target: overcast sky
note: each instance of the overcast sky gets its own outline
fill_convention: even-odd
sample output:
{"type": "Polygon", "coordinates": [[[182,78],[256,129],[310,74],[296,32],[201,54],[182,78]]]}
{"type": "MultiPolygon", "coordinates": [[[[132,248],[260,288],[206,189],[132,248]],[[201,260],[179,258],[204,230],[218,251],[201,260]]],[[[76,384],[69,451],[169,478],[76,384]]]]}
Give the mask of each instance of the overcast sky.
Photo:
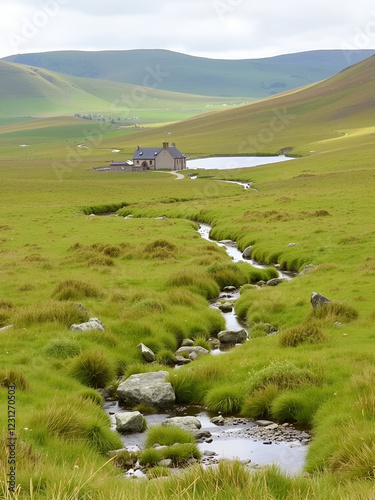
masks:
{"type": "Polygon", "coordinates": [[[21,53],[61,50],[122,50],[142,48],[161,48],[204,57],[236,59],[265,57],[274,55],[320,49],[375,49],[375,6],[373,0],[200,0],[1,0],[0,13],[0,57],[21,53]]]}

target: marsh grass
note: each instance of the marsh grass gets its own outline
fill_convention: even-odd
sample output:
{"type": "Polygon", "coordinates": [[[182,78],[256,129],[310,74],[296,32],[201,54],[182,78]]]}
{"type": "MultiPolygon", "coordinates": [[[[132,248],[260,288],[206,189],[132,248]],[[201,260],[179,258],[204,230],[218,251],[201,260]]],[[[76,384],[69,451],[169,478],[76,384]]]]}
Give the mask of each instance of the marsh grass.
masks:
{"type": "Polygon", "coordinates": [[[93,350],[84,351],[72,361],[70,372],[72,376],[84,385],[95,388],[103,388],[115,377],[116,369],[114,361],[105,353],[97,349],[91,349],[93,350]]]}
{"type": "Polygon", "coordinates": [[[228,385],[230,384],[226,385],[220,386],[209,390],[204,399],[205,404],[209,410],[226,415],[234,415],[239,413],[243,404],[245,391],[243,386],[228,385]]]}
{"type": "Polygon", "coordinates": [[[177,371],[172,373],[171,373],[168,379],[172,386],[174,390],[176,397],[176,401],[178,404],[193,403],[193,402],[200,403],[202,399],[204,390],[201,385],[197,379],[191,372],[186,370],[181,369],[177,371]]]}
{"type": "Polygon", "coordinates": [[[80,354],[80,346],[78,342],[72,339],[64,338],[55,338],[48,341],[44,348],[44,353],[46,356],[58,359],[64,359],[76,356],[80,354]]]}
{"type": "Polygon", "coordinates": [[[14,319],[15,324],[20,327],[29,326],[33,324],[44,323],[58,323],[68,327],[75,323],[81,323],[88,320],[88,314],[75,304],[69,302],[49,301],[44,303],[34,304],[17,310],[14,319]]]}
{"type": "Polygon", "coordinates": [[[359,315],[358,310],[349,304],[345,302],[333,302],[324,304],[320,307],[314,308],[310,315],[314,318],[332,322],[336,321],[346,323],[351,321],[357,319],[359,315]]]}
{"type": "Polygon", "coordinates": [[[100,289],[96,285],[78,280],[67,280],[58,284],[52,293],[52,298],[56,300],[69,300],[74,301],[86,298],[101,298],[103,294],[100,289]]]}
{"type": "Polygon", "coordinates": [[[24,373],[21,369],[17,368],[11,368],[7,369],[0,370],[0,387],[7,387],[15,385],[17,389],[24,391],[29,389],[30,385],[24,373]]]}
{"type": "Polygon", "coordinates": [[[193,293],[197,293],[208,299],[217,297],[220,292],[220,287],[212,277],[207,273],[203,271],[186,271],[182,270],[171,275],[166,281],[166,285],[170,287],[185,287],[193,293]]]}
{"type": "Polygon", "coordinates": [[[241,270],[239,265],[234,263],[220,262],[215,262],[208,267],[207,271],[214,279],[221,289],[229,285],[237,287],[246,283],[246,277],[241,270]]]}
{"type": "Polygon", "coordinates": [[[178,427],[172,426],[168,426],[156,425],[149,428],[147,432],[146,437],[145,446],[149,448],[156,444],[163,446],[171,446],[176,443],[183,444],[195,444],[196,441],[193,435],[189,432],[185,430],[178,427]]]}
{"type": "Polygon", "coordinates": [[[248,418],[259,419],[266,419],[271,418],[271,412],[272,404],[274,400],[280,393],[279,389],[276,385],[270,384],[261,389],[255,390],[252,394],[245,397],[241,410],[241,415],[248,418]]]}
{"type": "Polygon", "coordinates": [[[313,321],[309,320],[311,321],[306,321],[299,325],[281,331],[279,335],[279,342],[280,346],[285,347],[294,347],[303,343],[306,344],[312,344],[324,342],[327,339],[320,325],[317,321],[313,321]]]}

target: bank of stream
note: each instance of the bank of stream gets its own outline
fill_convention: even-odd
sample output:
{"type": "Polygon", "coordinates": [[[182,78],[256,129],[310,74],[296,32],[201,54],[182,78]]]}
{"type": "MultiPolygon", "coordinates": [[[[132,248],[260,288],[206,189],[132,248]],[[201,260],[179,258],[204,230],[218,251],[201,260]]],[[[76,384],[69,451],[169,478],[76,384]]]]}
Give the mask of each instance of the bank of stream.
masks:
{"type": "MultiPolygon", "coordinates": [[[[293,475],[302,471],[307,451],[307,447],[310,437],[304,430],[300,430],[289,424],[278,425],[271,422],[255,422],[249,419],[230,417],[224,418],[219,426],[210,420],[215,415],[210,415],[205,408],[193,406],[176,407],[169,411],[145,416],[148,426],[156,425],[171,417],[180,416],[194,416],[199,419],[206,436],[200,440],[199,447],[203,457],[203,465],[215,465],[219,459],[239,459],[253,467],[275,464],[285,473],[293,475]]],[[[199,222],[199,234],[205,239],[225,248],[228,254],[234,262],[243,261],[242,252],[238,250],[235,242],[227,240],[223,241],[215,241],[210,238],[211,225],[199,222]]],[[[122,435],[124,446],[130,451],[137,451],[143,448],[145,439],[144,433],[122,435]]],[[[229,312],[222,312],[228,330],[246,329],[246,325],[242,323],[233,310],[229,312]]],[[[105,410],[110,415],[112,429],[116,429],[115,420],[115,414],[126,410],[116,401],[106,401],[105,410]]],[[[230,287],[221,293],[217,300],[223,299],[234,301],[240,296],[239,290],[230,287]]],[[[143,477],[144,472],[139,468],[131,471],[127,474],[136,477],[143,477]]],[[[293,275],[279,270],[279,277],[288,280],[292,279],[293,275]]],[[[265,266],[253,260],[246,260],[247,263],[257,268],[264,268],[265,266]]],[[[210,352],[215,355],[225,352],[226,348],[217,347],[210,352]]],[[[215,308],[215,303],[210,305],[215,308]]]]}

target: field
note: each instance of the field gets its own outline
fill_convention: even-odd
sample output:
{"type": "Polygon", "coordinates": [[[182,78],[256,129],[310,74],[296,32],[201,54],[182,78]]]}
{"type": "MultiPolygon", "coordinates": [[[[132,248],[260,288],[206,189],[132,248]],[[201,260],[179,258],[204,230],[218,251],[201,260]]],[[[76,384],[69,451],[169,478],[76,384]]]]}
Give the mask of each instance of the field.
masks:
{"type": "Polygon", "coordinates": [[[6,453],[1,454],[1,497],[25,499],[217,498],[292,499],[365,499],[374,497],[375,434],[374,365],[374,316],[375,235],[373,224],[375,186],[374,168],[372,59],[320,85],[252,105],[178,123],[171,130],[171,138],[188,156],[224,154],[264,154],[290,146],[300,157],[284,163],[248,169],[200,171],[196,180],[177,180],[167,172],[147,172],[136,174],[102,173],[91,170],[114,158],[127,158],[135,144],[159,144],[164,138],[164,128],[130,132],[69,117],[47,118],[3,123],[0,132],[1,221],[0,226],[0,327],[15,325],[0,332],[0,424],[6,430],[8,386],[16,383],[17,494],[7,492],[7,433],[0,438],[6,453]],[[290,479],[273,467],[250,473],[239,463],[224,463],[216,470],[204,470],[197,465],[170,479],[139,482],[123,480],[121,470],[108,460],[107,451],[121,447],[119,437],[110,431],[96,388],[118,383],[118,377],[146,369],[135,346],[142,341],[155,351],[160,366],[170,371],[179,401],[203,404],[224,412],[235,398],[237,414],[295,423],[311,429],[313,437],[303,475],[290,479]],[[225,356],[202,358],[176,372],[161,364],[186,336],[201,342],[224,327],[221,315],[208,307],[208,300],[217,296],[223,284],[245,285],[252,282],[252,274],[244,264],[233,265],[222,249],[198,237],[196,221],[210,222],[214,239],[233,239],[241,249],[253,244],[253,257],[262,262],[299,272],[310,262],[316,266],[311,272],[275,287],[246,287],[235,305],[237,313],[249,323],[251,340],[225,356]],[[68,327],[89,317],[98,317],[105,325],[105,332],[73,333],[68,327]],[[333,303],[314,312],[309,303],[313,291],[330,298],[333,303]],[[271,119],[274,108],[294,115],[284,127],[271,119]],[[264,322],[276,326],[280,334],[267,337],[261,333],[264,322]],[[253,183],[251,191],[219,180],[245,180],[253,183]],[[270,128],[273,138],[262,142],[259,130],[270,128]],[[102,217],[89,214],[117,211],[117,216],[102,217]],[[247,137],[258,139],[256,149],[247,137]],[[76,147],[84,142],[90,149],[76,147]]]}

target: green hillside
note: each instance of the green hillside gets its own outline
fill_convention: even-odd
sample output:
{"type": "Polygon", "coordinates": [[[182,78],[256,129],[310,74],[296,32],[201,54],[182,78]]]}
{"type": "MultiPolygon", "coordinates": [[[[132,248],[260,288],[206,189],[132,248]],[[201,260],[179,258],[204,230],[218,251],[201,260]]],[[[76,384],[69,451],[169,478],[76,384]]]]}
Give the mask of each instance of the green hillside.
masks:
{"type": "MultiPolygon", "coordinates": [[[[211,114],[190,119],[170,126],[171,136],[183,151],[195,155],[224,154],[277,154],[282,148],[293,148],[291,154],[303,155],[328,148],[345,147],[356,141],[359,134],[367,136],[369,142],[373,142],[375,95],[375,55],[353,66],[322,82],[297,90],[235,109],[215,112],[211,114]]],[[[122,145],[128,152],[133,151],[135,146],[140,143],[146,146],[160,142],[161,130],[154,129],[124,138],[122,145]]]]}
{"type": "Polygon", "coordinates": [[[356,63],[374,54],[374,50],[362,50],[350,51],[340,50],[312,51],[258,59],[234,60],[218,60],[191,56],[165,50],[130,50],[126,51],[104,51],[98,52],[64,51],[14,55],[3,60],[35,66],[74,76],[108,80],[139,85],[144,85],[171,91],[204,95],[229,96],[249,96],[253,98],[262,98],[324,79],[352,64],[356,63]]]}
{"type": "Polygon", "coordinates": [[[182,119],[226,105],[239,104],[243,100],[234,98],[229,100],[222,98],[184,94],[114,82],[74,77],[35,67],[0,61],[0,118],[8,119],[12,117],[69,114],[82,114],[93,113],[102,114],[109,119],[122,122],[127,121],[131,124],[149,122],[168,122],[182,119]]]}

